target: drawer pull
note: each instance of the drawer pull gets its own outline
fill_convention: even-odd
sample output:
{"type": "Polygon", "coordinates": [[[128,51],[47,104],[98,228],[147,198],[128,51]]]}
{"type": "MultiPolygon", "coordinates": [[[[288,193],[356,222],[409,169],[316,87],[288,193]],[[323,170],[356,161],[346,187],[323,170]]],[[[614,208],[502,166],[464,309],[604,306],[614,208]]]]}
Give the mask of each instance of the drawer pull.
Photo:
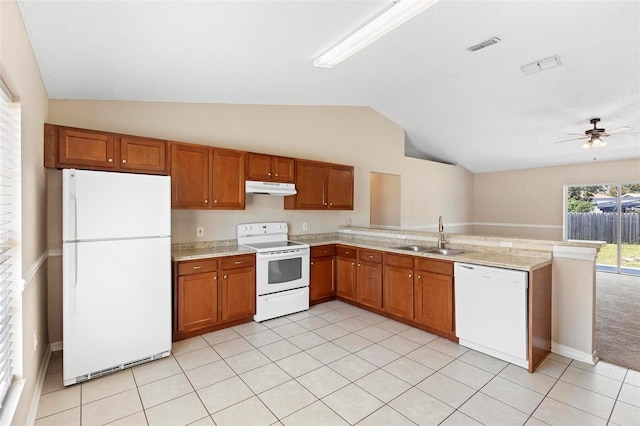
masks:
{"type": "Polygon", "coordinates": [[[345,255],[346,253],[347,255],[351,253],[349,251],[345,251],[345,255]]]}
{"type": "Polygon", "coordinates": [[[202,266],[193,266],[194,271],[195,270],[198,270],[202,268],[202,266]]]}
{"type": "Polygon", "coordinates": [[[234,261],[234,264],[239,265],[244,263],[244,261],[234,261]]]}
{"type": "Polygon", "coordinates": [[[375,257],[373,255],[369,255],[367,256],[369,259],[373,259],[375,257]]]}

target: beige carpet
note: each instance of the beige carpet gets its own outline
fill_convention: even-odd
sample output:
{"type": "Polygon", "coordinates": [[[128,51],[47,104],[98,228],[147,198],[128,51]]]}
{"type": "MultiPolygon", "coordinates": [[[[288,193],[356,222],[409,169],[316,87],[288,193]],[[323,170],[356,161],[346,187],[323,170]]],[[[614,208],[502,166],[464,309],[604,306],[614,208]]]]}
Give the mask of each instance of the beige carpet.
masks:
{"type": "Polygon", "coordinates": [[[595,342],[597,354],[600,359],[611,363],[636,370],[640,370],[640,277],[597,272],[596,277],[596,331],[595,342]]]}

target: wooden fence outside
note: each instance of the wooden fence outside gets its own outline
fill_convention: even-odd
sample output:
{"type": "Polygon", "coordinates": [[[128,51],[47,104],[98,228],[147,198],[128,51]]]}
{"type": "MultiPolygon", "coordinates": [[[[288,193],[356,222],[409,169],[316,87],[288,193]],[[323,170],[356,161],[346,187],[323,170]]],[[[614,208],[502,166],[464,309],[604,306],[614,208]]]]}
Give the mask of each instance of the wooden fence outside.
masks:
{"type": "MultiPolygon", "coordinates": [[[[617,242],[618,213],[568,213],[567,223],[569,239],[584,240],[593,240],[604,241],[611,243],[617,242]]],[[[636,213],[622,213],[621,218],[621,243],[640,244],[640,214],[636,213]]]]}

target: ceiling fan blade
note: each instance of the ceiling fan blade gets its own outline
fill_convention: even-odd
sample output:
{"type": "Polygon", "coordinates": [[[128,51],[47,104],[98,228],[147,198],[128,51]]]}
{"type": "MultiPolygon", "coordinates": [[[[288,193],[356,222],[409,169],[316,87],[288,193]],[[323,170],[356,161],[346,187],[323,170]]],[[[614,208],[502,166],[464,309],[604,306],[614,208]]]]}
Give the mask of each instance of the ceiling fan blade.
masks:
{"type": "Polygon", "coordinates": [[[627,131],[632,130],[632,128],[627,126],[625,126],[623,127],[617,128],[606,132],[606,133],[611,134],[627,131]]]}
{"type": "Polygon", "coordinates": [[[583,136],[581,137],[564,140],[553,142],[555,144],[559,143],[563,143],[573,141],[585,139],[586,139],[590,138],[587,136],[583,136]]]}

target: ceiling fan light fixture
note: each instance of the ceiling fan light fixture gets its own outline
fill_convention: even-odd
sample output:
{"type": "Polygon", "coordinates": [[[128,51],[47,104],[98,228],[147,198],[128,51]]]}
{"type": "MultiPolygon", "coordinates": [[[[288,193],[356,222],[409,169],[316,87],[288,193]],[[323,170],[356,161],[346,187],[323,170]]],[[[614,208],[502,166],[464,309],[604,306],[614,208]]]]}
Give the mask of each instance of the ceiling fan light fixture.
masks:
{"type": "Polygon", "coordinates": [[[591,140],[587,140],[582,146],[583,149],[587,150],[591,149],[592,145],[592,141],[591,140]]]}
{"type": "Polygon", "coordinates": [[[398,0],[393,5],[358,29],[342,41],[318,57],[314,61],[314,67],[331,68],[348,58],[370,44],[393,30],[435,4],[440,0],[398,0]]]}

